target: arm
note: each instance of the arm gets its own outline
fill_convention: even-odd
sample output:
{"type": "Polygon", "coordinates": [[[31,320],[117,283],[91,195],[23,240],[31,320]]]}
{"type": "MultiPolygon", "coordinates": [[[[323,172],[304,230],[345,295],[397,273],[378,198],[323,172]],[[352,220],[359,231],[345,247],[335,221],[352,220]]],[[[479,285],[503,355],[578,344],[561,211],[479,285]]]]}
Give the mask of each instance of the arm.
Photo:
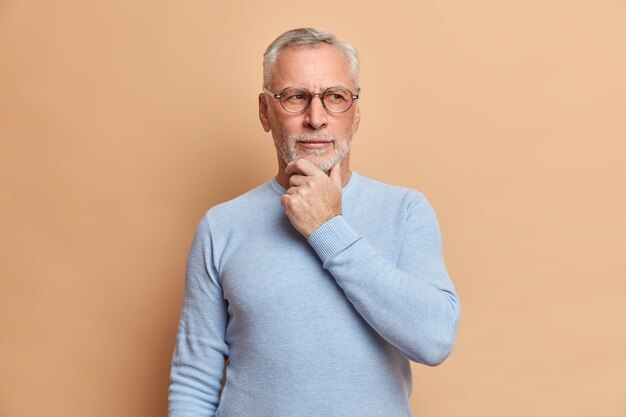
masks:
{"type": "Polygon", "coordinates": [[[454,344],[459,314],[459,303],[452,284],[446,271],[442,253],[440,233],[435,213],[426,198],[416,192],[408,207],[404,244],[397,265],[383,258],[369,242],[355,233],[342,216],[333,217],[317,229],[309,238],[309,242],[319,255],[325,268],[332,274],[348,299],[373,329],[411,360],[433,366],[442,362],[450,353],[454,344]]]}
{"type": "Polygon", "coordinates": [[[213,267],[210,227],[206,216],[200,223],[193,242],[187,262],[184,301],[180,318],[177,337],[172,361],[171,380],[169,391],[169,417],[213,417],[218,406],[225,360],[228,353],[228,346],[225,341],[225,332],[227,321],[227,310],[215,269],[213,267]]]}
{"type": "Polygon", "coordinates": [[[350,227],[341,214],[341,188],[342,184],[339,163],[332,168],[328,176],[307,160],[299,159],[287,165],[285,172],[289,175],[290,189],[280,198],[286,214],[294,227],[308,239],[309,243],[316,251],[326,269],[330,272],[355,308],[374,330],[411,360],[429,365],[439,365],[450,353],[454,344],[459,314],[459,303],[444,264],[439,226],[434,211],[423,195],[413,191],[407,209],[404,240],[397,264],[384,258],[367,240],[360,236],[350,227]]]}

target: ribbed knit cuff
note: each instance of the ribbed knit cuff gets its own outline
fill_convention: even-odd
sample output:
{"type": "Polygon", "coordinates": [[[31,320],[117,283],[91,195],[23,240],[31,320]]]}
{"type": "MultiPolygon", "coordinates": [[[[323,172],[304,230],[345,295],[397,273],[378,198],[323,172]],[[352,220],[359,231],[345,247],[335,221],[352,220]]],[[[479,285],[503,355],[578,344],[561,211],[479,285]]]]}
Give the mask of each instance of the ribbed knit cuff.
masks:
{"type": "Polygon", "coordinates": [[[349,225],[348,225],[343,216],[339,215],[332,218],[320,226],[307,240],[319,256],[323,263],[334,254],[346,248],[361,238],[349,225]]]}

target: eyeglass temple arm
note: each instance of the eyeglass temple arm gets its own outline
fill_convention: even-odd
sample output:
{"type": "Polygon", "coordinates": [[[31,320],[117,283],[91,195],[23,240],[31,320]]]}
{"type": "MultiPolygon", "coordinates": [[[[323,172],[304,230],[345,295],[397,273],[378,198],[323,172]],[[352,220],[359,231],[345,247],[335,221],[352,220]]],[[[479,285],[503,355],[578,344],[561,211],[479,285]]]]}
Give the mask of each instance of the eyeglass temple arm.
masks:
{"type": "Polygon", "coordinates": [[[274,98],[279,99],[281,98],[281,94],[279,93],[275,93],[271,91],[265,87],[263,87],[263,91],[268,94],[272,95],[274,98]]]}

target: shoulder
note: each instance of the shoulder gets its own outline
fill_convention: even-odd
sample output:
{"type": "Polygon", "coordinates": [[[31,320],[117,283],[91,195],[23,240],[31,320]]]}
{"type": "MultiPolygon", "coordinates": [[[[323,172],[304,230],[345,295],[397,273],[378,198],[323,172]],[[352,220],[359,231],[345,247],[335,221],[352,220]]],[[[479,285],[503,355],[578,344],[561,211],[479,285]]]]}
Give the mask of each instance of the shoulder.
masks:
{"type": "Polygon", "coordinates": [[[210,217],[218,218],[221,216],[227,216],[231,217],[236,213],[259,209],[259,207],[272,201],[275,193],[269,181],[254,188],[239,196],[227,201],[218,204],[212,207],[207,211],[206,215],[210,217]]]}
{"type": "Polygon", "coordinates": [[[371,200],[376,200],[383,204],[388,205],[395,204],[406,208],[412,206],[419,204],[426,201],[424,194],[419,190],[403,186],[386,183],[379,180],[374,179],[352,172],[355,177],[354,192],[360,198],[371,200]]]}
{"type": "Polygon", "coordinates": [[[275,205],[278,200],[276,192],[272,186],[270,180],[239,196],[227,201],[218,204],[208,209],[202,219],[202,223],[205,223],[212,228],[219,225],[224,225],[240,223],[250,219],[258,218],[260,213],[268,209],[268,206],[275,205]]]}
{"type": "MultiPolygon", "coordinates": [[[[436,243],[440,241],[440,235],[439,220],[431,203],[421,191],[407,187],[388,184],[375,180],[363,177],[358,178],[363,184],[363,190],[360,194],[374,196],[369,198],[377,201],[378,209],[382,210],[388,216],[397,216],[398,219],[402,219],[404,233],[417,236],[421,239],[427,238],[436,243]]],[[[364,200],[361,204],[368,204],[364,200]]]]}

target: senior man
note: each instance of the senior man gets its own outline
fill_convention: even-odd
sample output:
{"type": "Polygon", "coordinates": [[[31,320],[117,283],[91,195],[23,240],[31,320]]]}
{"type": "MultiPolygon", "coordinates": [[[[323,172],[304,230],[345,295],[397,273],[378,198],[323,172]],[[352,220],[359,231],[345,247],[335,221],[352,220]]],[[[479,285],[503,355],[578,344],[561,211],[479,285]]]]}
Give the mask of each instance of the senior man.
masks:
{"type": "Polygon", "coordinates": [[[268,48],[264,56],[264,88],[259,97],[259,117],[264,130],[272,134],[278,157],[278,171],[276,177],[239,197],[210,209],[199,224],[187,263],[185,295],[172,363],[169,397],[169,417],[219,416],[332,417],[350,416],[411,417],[409,402],[412,386],[410,360],[432,366],[442,363],[454,346],[460,305],[444,264],[438,222],[430,204],[420,192],[379,182],[349,171],[350,142],[359,125],[359,63],[355,47],[324,32],[308,28],[284,32],[268,48]]]}

